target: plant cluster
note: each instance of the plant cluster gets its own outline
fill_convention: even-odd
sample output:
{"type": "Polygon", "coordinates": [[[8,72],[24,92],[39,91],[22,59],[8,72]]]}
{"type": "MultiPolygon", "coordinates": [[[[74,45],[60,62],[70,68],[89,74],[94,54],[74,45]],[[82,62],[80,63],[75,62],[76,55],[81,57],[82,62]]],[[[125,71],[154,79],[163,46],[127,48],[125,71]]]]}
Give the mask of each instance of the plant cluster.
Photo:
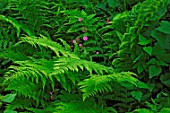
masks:
{"type": "Polygon", "coordinates": [[[98,1],[87,0],[0,0],[0,91],[0,112],[9,113],[158,113],[170,113],[170,20],[170,0],[96,0],[98,1]]]}

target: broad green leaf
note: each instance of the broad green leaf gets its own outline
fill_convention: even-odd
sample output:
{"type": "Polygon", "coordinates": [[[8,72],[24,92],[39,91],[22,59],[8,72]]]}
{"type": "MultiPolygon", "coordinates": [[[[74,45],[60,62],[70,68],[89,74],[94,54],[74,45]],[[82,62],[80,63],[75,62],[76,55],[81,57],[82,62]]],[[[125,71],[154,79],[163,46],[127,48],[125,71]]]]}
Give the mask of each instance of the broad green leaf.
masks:
{"type": "Polygon", "coordinates": [[[139,88],[143,88],[147,89],[151,92],[153,90],[154,86],[154,84],[147,84],[143,82],[139,81],[137,83],[137,87],[139,88]]]}
{"type": "Polygon", "coordinates": [[[139,40],[138,44],[142,45],[146,45],[152,42],[152,39],[147,39],[141,35],[139,35],[139,40]]]}
{"type": "Polygon", "coordinates": [[[170,34],[170,22],[166,21],[161,21],[160,25],[162,25],[155,30],[157,30],[166,34],[170,34]]]}
{"type": "Polygon", "coordinates": [[[145,50],[143,51],[145,51],[150,55],[152,55],[152,47],[150,46],[142,48],[145,50]]]}
{"type": "Polygon", "coordinates": [[[120,49],[126,45],[129,44],[129,41],[124,41],[120,44],[119,49],[120,49]]]}
{"type": "Polygon", "coordinates": [[[2,101],[5,102],[11,103],[15,98],[16,94],[7,94],[2,101]]]}
{"type": "Polygon", "coordinates": [[[118,6],[119,6],[120,2],[120,0],[107,0],[108,3],[110,7],[115,8],[118,6]]]}
{"type": "Polygon", "coordinates": [[[83,9],[81,12],[81,15],[85,17],[86,15],[87,17],[87,14],[83,9]]]}
{"type": "Polygon", "coordinates": [[[161,66],[169,66],[169,64],[164,62],[165,61],[157,61],[157,64],[161,66]]]}
{"type": "Polygon", "coordinates": [[[166,54],[164,49],[158,45],[155,45],[153,48],[153,55],[157,57],[155,58],[159,60],[162,61],[160,60],[166,61],[166,60],[170,62],[169,59],[170,57],[164,58],[168,55],[166,54]]]}
{"type": "Polygon", "coordinates": [[[160,79],[163,84],[170,88],[170,73],[166,73],[165,75],[161,75],[160,79]]]}
{"type": "Polygon", "coordinates": [[[157,59],[153,58],[147,62],[147,65],[156,64],[156,60],[157,59]]]}
{"type": "Polygon", "coordinates": [[[155,30],[153,30],[151,34],[152,37],[156,39],[161,47],[165,49],[170,49],[170,40],[169,35],[165,35],[165,34],[155,30]]]}
{"type": "Polygon", "coordinates": [[[89,20],[93,18],[96,14],[92,14],[88,16],[87,17],[88,21],[89,20]]]}
{"type": "Polygon", "coordinates": [[[105,11],[107,10],[106,5],[107,4],[100,3],[96,5],[96,7],[101,9],[105,11]]]}
{"type": "Polygon", "coordinates": [[[4,113],[18,113],[16,111],[10,110],[5,110],[4,113]]]}
{"type": "Polygon", "coordinates": [[[132,91],[131,93],[133,97],[139,101],[140,102],[142,96],[142,92],[140,91],[132,91]]]}
{"type": "Polygon", "coordinates": [[[138,66],[137,69],[139,75],[144,69],[143,66],[138,66]]]}
{"type": "Polygon", "coordinates": [[[157,65],[151,65],[149,68],[149,78],[151,78],[155,76],[158,76],[162,71],[161,67],[157,65]]]}

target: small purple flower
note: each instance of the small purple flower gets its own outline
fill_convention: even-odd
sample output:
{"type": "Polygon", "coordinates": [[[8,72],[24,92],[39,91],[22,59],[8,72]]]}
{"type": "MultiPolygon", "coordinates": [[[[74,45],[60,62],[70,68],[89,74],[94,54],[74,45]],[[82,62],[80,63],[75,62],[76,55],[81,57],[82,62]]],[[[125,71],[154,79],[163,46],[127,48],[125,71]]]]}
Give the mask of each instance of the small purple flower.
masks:
{"type": "Polygon", "coordinates": [[[53,92],[49,92],[50,94],[50,98],[53,99],[53,92]]]}
{"type": "Polygon", "coordinates": [[[53,92],[49,92],[51,96],[52,94],[53,96],[53,92]]]}
{"type": "Polygon", "coordinates": [[[87,41],[88,39],[87,35],[86,37],[85,35],[83,38],[84,41],[87,41]]]}
{"type": "Polygon", "coordinates": [[[97,54],[99,54],[98,50],[96,53],[97,54]]]}
{"type": "Polygon", "coordinates": [[[72,40],[73,45],[75,42],[76,44],[76,40],[72,40]]]}
{"type": "Polygon", "coordinates": [[[106,22],[108,25],[110,22],[110,20],[108,18],[106,22]]]}
{"type": "Polygon", "coordinates": [[[77,19],[81,22],[83,19],[81,18],[77,19]]]}
{"type": "Polygon", "coordinates": [[[80,47],[82,47],[82,44],[79,44],[80,47]]]}

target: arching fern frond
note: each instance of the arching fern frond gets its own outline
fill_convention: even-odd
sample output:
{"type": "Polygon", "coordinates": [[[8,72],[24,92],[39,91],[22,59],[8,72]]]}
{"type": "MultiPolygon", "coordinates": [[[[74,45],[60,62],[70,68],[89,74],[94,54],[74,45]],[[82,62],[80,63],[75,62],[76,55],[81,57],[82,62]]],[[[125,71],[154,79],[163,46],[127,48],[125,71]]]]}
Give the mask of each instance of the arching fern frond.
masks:
{"type": "Polygon", "coordinates": [[[7,22],[14,26],[16,28],[17,36],[18,38],[21,32],[21,30],[22,30],[28,34],[29,36],[33,36],[33,33],[26,27],[28,26],[23,25],[25,24],[20,23],[15,19],[11,17],[9,17],[7,18],[6,16],[2,15],[0,15],[0,20],[5,21],[3,22],[7,22]]]}
{"type": "Polygon", "coordinates": [[[47,76],[54,71],[53,68],[54,62],[49,60],[42,59],[36,60],[37,59],[32,59],[32,62],[31,60],[19,61],[15,61],[14,63],[20,66],[12,65],[9,67],[9,71],[5,74],[6,78],[5,83],[7,83],[7,85],[9,81],[18,80],[16,79],[22,78],[20,79],[24,78],[28,80],[29,79],[33,82],[38,83],[42,83],[43,88],[45,87],[47,80],[47,79],[51,80],[52,87],[54,87],[54,83],[52,78],[50,77],[52,76],[47,76]]]}
{"type": "Polygon", "coordinates": [[[99,92],[101,93],[104,92],[110,92],[114,90],[113,88],[112,90],[112,85],[110,84],[114,83],[118,83],[122,85],[125,85],[122,83],[127,82],[131,84],[136,85],[138,80],[138,79],[135,78],[130,75],[133,73],[126,72],[128,73],[123,72],[121,73],[116,73],[108,75],[100,76],[99,75],[93,76],[89,78],[84,80],[77,85],[79,85],[81,90],[83,93],[83,100],[84,100],[90,96],[93,96],[99,92]]]}
{"type": "Polygon", "coordinates": [[[65,71],[71,70],[72,71],[77,71],[78,73],[79,68],[83,71],[84,68],[90,72],[92,75],[92,71],[93,69],[96,73],[101,74],[105,73],[104,72],[108,73],[112,73],[113,71],[113,69],[112,68],[101,65],[94,62],[90,62],[88,61],[75,58],[69,58],[61,57],[63,58],[59,58],[56,62],[55,60],[54,69],[55,70],[53,74],[57,74],[61,73],[65,71]]]}
{"type": "Polygon", "coordinates": [[[69,56],[74,58],[78,58],[77,56],[67,51],[59,44],[43,36],[39,38],[34,37],[30,37],[26,36],[27,37],[23,37],[22,36],[21,41],[18,42],[15,46],[19,45],[21,43],[25,43],[25,42],[30,44],[36,47],[38,47],[35,45],[42,46],[48,48],[49,48],[54,51],[58,58],[59,57],[62,55],[66,57],[69,56]]]}

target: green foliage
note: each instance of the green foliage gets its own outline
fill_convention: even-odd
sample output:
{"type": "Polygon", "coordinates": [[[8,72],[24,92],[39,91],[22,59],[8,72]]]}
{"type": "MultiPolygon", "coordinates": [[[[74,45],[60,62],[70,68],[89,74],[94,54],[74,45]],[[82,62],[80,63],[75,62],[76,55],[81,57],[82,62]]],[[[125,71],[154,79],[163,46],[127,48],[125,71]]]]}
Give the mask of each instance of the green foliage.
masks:
{"type": "Polygon", "coordinates": [[[14,99],[16,95],[17,94],[9,94],[5,95],[5,97],[3,97],[2,101],[5,102],[11,103],[14,99]]]}
{"type": "Polygon", "coordinates": [[[83,97],[84,101],[87,97],[92,96],[93,96],[98,92],[103,93],[101,92],[106,92],[113,91],[112,86],[109,84],[114,83],[119,83],[128,82],[134,85],[136,85],[136,82],[139,81],[130,75],[133,73],[114,73],[116,74],[102,76],[98,75],[93,76],[88,79],[86,79],[79,83],[80,86],[81,84],[81,89],[84,94],[83,93],[83,97]]]}
{"type": "MultiPolygon", "coordinates": [[[[109,73],[114,73],[113,69],[99,64],[80,59],[74,54],[70,52],[65,50],[61,45],[48,39],[44,37],[39,37],[41,38],[36,39],[36,37],[30,38],[32,37],[23,37],[19,42],[14,45],[14,48],[16,48],[22,44],[24,43],[28,43],[36,48],[45,49],[49,49],[48,48],[54,51],[55,55],[50,60],[48,59],[41,58],[31,57],[25,60],[17,61],[14,56],[15,56],[15,52],[11,53],[11,56],[7,56],[4,54],[11,52],[10,50],[6,50],[1,56],[2,57],[9,58],[13,61],[13,65],[9,66],[8,71],[4,74],[5,79],[3,85],[4,86],[6,91],[14,91],[17,93],[18,97],[22,97],[31,99],[33,101],[29,101],[28,108],[31,104],[31,106],[35,106],[37,107],[39,106],[46,107],[47,102],[45,101],[49,100],[49,94],[44,92],[50,92],[50,90],[54,90],[57,86],[54,84],[59,84],[60,82],[62,88],[67,91],[70,92],[74,89],[76,83],[78,83],[83,79],[88,81],[88,76],[81,77],[80,75],[74,75],[75,72],[76,73],[80,72],[85,75],[90,74],[90,76],[95,77],[94,79],[97,83],[97,80],[107,79],[105,85],[110,78],[114,79],[114,83],[119,82],[121,83],[127,81],[133,84],[135,83],[132,83],[138,80],[134,78],[135,77],[130,76],[131,73],[126,73],[111,75],[104,75],[102,74],[109,73]],[[96,77],[93,73],[95,72],[97,74],[101,74],[101,78],[96,75],[96,77]],[[121,78],[119,81],[119,79],[121,76],[126,78],[121,78]],[[49,85],[51,85],[50,89],[48,89],[49,85]],[[39,90],[39,92],[35,92],[35,91],[39,90]],[[128,78],[133,77],[130,79],[128,78]],[[86,73],[83,72],[85,71],[86,73]],[[128,75],[127,77],[125,76],[128,75]]],[[[103,89],[102,88],[106,89],[107,85],[100,86],[100,84],[97,84],[99,88],[96,90],[102,91],[103,89]]],[[[14,104],[8,108],[12,109],[21,108],[21,106],[16,105],[18,104],[14,104]]],[[[89,96],[83,90],[83,97],[84,99],[89,96]]],[[[19,58],[21,57],[22,59],[22,53],[18,54],[17,54],[19,58]]],[[[88,85],[91,87],[92,84],[88,83],[90,84],[85,84],[83,85],[88,85]]],[[[90,77],[89,80],[91,79],[90,77]]]]}
{"type": "Polygon", "coordinates": [[[163,113],[169,112],[170,104],[169,88],[170,60],[170,24],[169,20],[170,0],[103,0],[99,1],[77,0],[53,0],[0,0],[0,91],[0,102],[1,112],[8,113],[15,113],[19,112],[24,113],[89,113],[154,113],[158,112],[163,113]]]}
{"type": "Polygon", "coordinates": [[[98,113],[96,112],[101,113],[108,113],[107,111],[102,109],[101,107],[97,106],[95,102],[94,103],[94,98],[93,100],[89,100],[84,102],[80,101],[65,103],[58,103],[56,104],[57,108],[56,106],[56,111],[53,113],[70,113],[71,110],[72,112],[73,113],[81,113],[79,112],[84,113],[98,113]]]}

